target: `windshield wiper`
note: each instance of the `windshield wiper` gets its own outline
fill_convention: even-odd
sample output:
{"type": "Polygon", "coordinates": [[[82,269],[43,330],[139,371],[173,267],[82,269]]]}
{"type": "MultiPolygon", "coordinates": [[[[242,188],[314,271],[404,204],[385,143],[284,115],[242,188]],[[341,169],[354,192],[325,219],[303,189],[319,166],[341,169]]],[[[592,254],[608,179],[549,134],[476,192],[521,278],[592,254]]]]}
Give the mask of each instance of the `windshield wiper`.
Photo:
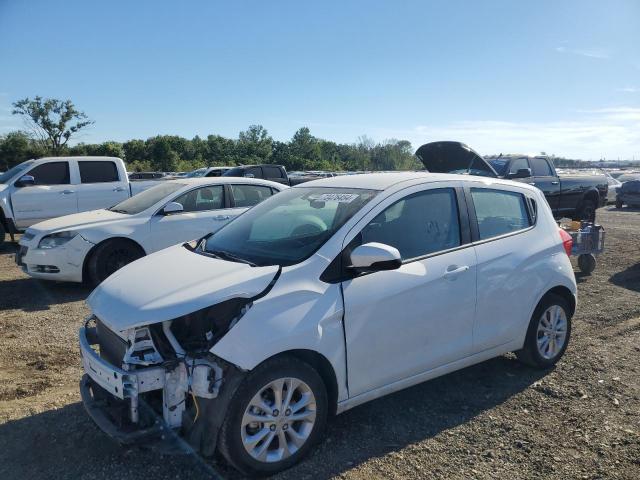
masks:
{"type": "Polygon", "coordinates": [[[129,212],[125,210],[121,209],[112,209],[114,208],[110,209],[109,210],[116,213],[129,214],[129,212]]]}
{"type": "Polygon", "coordinates": [[[220,259],[227,260],[240,263],[244,263],[249,265],[253,267],[257,267],[257,264],[227,252],[223,251],[209,251],[205,251],[205,252],[219,258],[220,259]]]}

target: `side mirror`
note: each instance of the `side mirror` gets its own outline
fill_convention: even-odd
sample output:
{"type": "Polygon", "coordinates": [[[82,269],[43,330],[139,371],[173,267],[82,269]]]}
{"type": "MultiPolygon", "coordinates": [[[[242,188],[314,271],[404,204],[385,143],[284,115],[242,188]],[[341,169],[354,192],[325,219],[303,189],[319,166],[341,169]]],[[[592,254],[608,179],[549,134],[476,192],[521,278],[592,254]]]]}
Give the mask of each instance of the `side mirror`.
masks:
{"type": "Polygon", "coordinates": [[[169,202],[163,209],[161,212],[164,216],[182,212],[184,211],[184,208],[182,204],[177,202],[169,202]]]}
{"type": "Polygon", "coordinates": [[[349,268],[364,272],[372,272],[386,270],[393,270],[399,268],[402,264],[401,256],[398,250],[391,246],[384,244],[375,242],[371,242],[357,247],[350,253],[350,260],[351,264],[349,268]]]}
{"type": "Polygon", "coordinates": [[[20,188],[28,186],[32,186],[35,185],[35,179],[33,176],[29,175],[23,175],[17,182],[16,180],[15,186],[20,188]]]}
{"type": "Polygon", "coordinates": [[[531,169],[529,168],[521,168],[523,169],[518,169],[516,173],[510,173],[508,177],[512,179],[524,178],[528,178],[532,176],[531,169]]]}

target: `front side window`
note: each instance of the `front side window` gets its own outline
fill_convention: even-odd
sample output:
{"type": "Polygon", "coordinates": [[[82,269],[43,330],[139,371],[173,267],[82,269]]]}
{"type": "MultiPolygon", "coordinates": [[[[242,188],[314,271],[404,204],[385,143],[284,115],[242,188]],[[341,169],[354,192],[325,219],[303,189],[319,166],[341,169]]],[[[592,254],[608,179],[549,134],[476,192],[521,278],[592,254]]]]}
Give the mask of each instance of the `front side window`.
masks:
{"type": "Polygon", "coordinates": [[[183,212],[193,212],[213,210],[223,208],[223,187],[220,185],[216,185],[198,188],[190,191],[176,198],[174,201],[183,205],[184,209],[183,212]]]}
{"type": "Polygon", "coordinates": [[[231,190],[233,195],[235,207],[251,207],[261,202],[272,195],[272,191],[269,187],[253,185],[231,185],[231,190]]]}
{"type": "Polygon", "coordinates": [[[80,171],[81,183],[97,183],[118,182],[119,178],[117,168],[115,163],[110,161],[79,161],[78,163],[80,171]]]}
{"type": "Polygon", "coordinates": [[[531,225],[526,205],[525,199],[523,194],[514,192],[479,188],[471,188],[471,192],[479,230],[479,237],[482,240],[506,234],[527,228],[531,225]]]}
{"type": "Polygon", "coordinates": [[[416,193],[396,202],[375,217],[361,232],[361,243],[377,242],[392,246],[398,249],[403,261],[456,247],[461,245],[459,216],[455,190],[451,188],[441,188],[416,193]]]}
{"type": "Polygon", "coordinates": [[[263,168],[262,166],[264,173],[264,177],[268,179],[275,178],[283,178],[282,172],[279,168],[271,166],[264,166],[263,168]]]}
{"type": "Polygon", "coordinates": [[[530,160],[532,171],[532,176],[552,176],[553,174],[549,165],[547,161],[543,158],[532,158],[530,160]]]}
{"type": "Polygon", "coordinates": [[[512,161],[509,168],[509,174],[515,174],[521,169],[526,169],[530,167],[526,158],[517,158],[512,161]]]}
{"type": "Polygon", "coordinates": [[[263,201],[217,231],[207,241],[204,247],[204,252],[224,258],[234,258],[243,260],[259,266],[270,265],[288,266],[301,262],[310,256],[334,235],[336,231],[377,194],[377,191],[360,189],[316,187],[301,187],[288,189],[263,201]]]}
{"type": "Polygon", "coordinates": [[[139,213],[155,205],[169,195],[185,187],[185,184],[176,182],[165,182],[145,190],[140,193],[117,204],[109,209],[115,212],[134,215],[139,213]]]}
{"type": "Polygon", "coordinates": [[[27,173],[35,178],[35,185],[66,185],[70,183],[69,166],[67,162],[51,162],[37,166],[27,173]]]}

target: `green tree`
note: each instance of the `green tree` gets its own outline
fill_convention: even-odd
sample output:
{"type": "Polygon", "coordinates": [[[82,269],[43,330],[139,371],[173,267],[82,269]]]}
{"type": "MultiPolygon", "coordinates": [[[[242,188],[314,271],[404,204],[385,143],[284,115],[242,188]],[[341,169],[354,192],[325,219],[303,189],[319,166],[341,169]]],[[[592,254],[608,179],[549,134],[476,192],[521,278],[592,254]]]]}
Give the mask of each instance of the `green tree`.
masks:
{"type": "Polygon", "coordinates": [[[30,129],[44,148],[48,150],[54,155],[59,155],[62,151],[71,137],[79,131],[93,123],[84,113],[76,109],[71,100],[64,101],[50,98],[44,99],[37,95],[34,99],[26,98],[13,103],[13,114],[22,116],[30,129]]]}
{"type": "Polygon", "coordinates": [[[21,131],[14,131],[0,137],[0,171],[5,171],[17,164],[29,159],[42,157],[46,154],[43,149],[30,137],[28,133],[21,131]]]}
{"type": "Polygon", "coordinates": [[[143,140],[135,139],[123,143],[122,148],[123,146],[124,155],[127,162],[143,161],[147,158],[145,142],[143,140]]]}
{"type": "Polygon", "coordinates": [[[223,137],[219,135],[209,135],[206,141],[207,145],[206,154],[206,166],[230,166],[236,164],[236,145],[234,140],[223,137]]]}
{"type": "Polygon", "coordinates": [[[252,125],[245,131],[240,132],[236,148],[238,160],[243,163],[258,163],[267,162],[272,153],[273,140],[268,134],[267,130],[262,125],[252,125]]]}

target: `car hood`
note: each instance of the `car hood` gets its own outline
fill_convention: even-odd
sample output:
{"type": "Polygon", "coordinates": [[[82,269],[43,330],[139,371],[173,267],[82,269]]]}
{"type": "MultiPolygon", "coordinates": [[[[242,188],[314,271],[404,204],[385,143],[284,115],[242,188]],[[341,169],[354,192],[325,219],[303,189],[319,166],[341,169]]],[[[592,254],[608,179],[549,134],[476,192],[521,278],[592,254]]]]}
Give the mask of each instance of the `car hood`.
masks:
{"type": "Polygon", "coordinates": [[[30,231],[34,233],[70,230],[76,230],[101,224],[103,223],[130,219],[129,215],[113,212],[109,210],[102,209],[73,214],[55,218],[41,222],[29,228],[30,231]]]}
{"type": "Polygon", "coordinates": [[[8,184],[4,184],[0,183],[0,192],[1,192],[7,189],[9,185],[8,184]]]}
{"type": "Polygon", "coordinates": [[[98,286],[86,300],[94,315],[115,332],[173,319],[233,298],[251,298],[262,292],[268,287],[279,271],[279,266],[253,267],[247,264],[227,261],[198,254],[181,245],[176,245],[142,258],[117,271],[98,286]]]}
{"type": "Polygon", "coordinates": [[[497,177],[498,175],[488,162],[483,159],[479,154],[465,144],[460,142],[450,141],[439,141],[425,144],[418,148],[415,154],[420,160],[429,172],[438,173],[450,173],[478,175],[492,177],[497,177]]]}

